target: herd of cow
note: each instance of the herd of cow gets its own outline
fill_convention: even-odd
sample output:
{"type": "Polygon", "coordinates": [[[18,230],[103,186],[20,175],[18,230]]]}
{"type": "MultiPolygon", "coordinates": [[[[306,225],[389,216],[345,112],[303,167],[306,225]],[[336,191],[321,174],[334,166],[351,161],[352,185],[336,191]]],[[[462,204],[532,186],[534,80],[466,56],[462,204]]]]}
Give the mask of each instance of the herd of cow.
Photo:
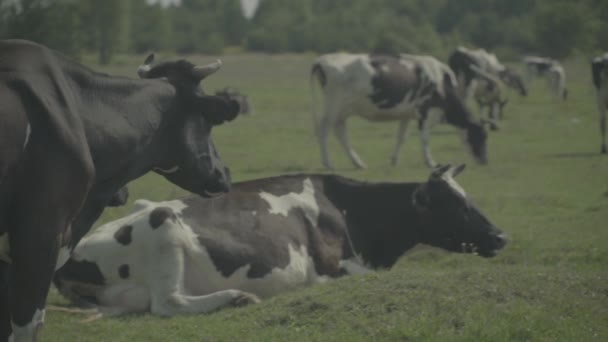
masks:
{"type": "MultiPolygon", "coordinates": [[[[490,121],[494,128],[507,100],[503,84],[525,96],[527,92],[521,77],[486,51],[459,48],[450,56],[448,66],[429,56],[403,55],[395,56],[332,54],[319,57],[311,68],[311,86],[320,86],[324,101],[315,118],[323,165],[332,168],[327,147],[328,134],[333,130],[356,168],[366,166],[348,142],[345,119],[356,114],[371,120],[395,120],[400,122],[392,162],[397,164],[410,120],[417,119],[426,163],[433,169],[425,182],[389,183],[364,182],[328,174],[285,175],[232,184],[228,168],[223,165],[211,138],[212,127],[234,119],[240,113],[250,112],[247,97],[229,88],[210,96],[203,93],[199,83],[221,67],[220,61],[198,67],[184,60],[154,63],[152,54],[138,70],[139,79],[115,77],[93,71],[44,46],[21,40],[0,41],[0,341],[32,341],[44,319],[46,298],[52,281],[62,294],[77,304],[93,306],[102,314],[149,312],[161,315],[208,312],[229,305],[244,305],[286,290],[350,274],[391,267],[402,254],[420,242],[450,251],[492,257],[507,244],[505,236],[474,206],[461,186],[454,179],[465,166],[436,165],[428,146],[431,127],[441,119],[459,129],[477,161],[487,163],[485,126],[467,107],[467,100],[473,96],[480,106],[489,107],[490,121]],[[165,202],[136,201],[131,215],[103,225],[86,235],[105,207],[124,204],[128,195],[126,184],[152,170],[194,195],[165,202]]],[[[564,68],[555,60],[530,56],[524,60],[531,75],[546,75],[554,95],[562,99],[567,97],[564,68]]],[[[605,135],[608,100],[608,53],[593,60],[592,67],[601,117],[602,153],[606,152],[605,135]]]]}

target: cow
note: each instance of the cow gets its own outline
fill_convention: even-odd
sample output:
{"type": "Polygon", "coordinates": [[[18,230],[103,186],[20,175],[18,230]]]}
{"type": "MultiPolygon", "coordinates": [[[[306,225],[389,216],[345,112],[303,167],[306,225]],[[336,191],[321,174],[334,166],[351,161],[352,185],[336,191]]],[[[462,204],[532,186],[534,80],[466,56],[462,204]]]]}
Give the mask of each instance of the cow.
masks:
{"type": "Polygon", "coordinates": [[[386,121],[399,121],[397,140],[391,159],[393,165],[397,165],[400,157],[400,151],[405,141],[408,125],[412,119],[418,119],[423,155],[427,166],[432,167],[436,165],[431,155],[429,146],[430,130],[437,121],[436,112],[443,112],[446,121],[461,130],[465,141],[477,161],[483,164],[487,163],[486,141],[487,133],[482,124],[475,119],[472,114],[455,92],[457,82],[453,72],[445,65],[433,57],[403,54],[395,56],[339,53],[321,55],[313,62],[310,80],[314,103],[313,108],[314,127],[320,145],[322,161],[325,168],[333,169],[327,146],[330,131],[333,131],[355,167],[366,168],[365,164],[350,144],[347,134],[346,120],[351,116],[360,116],[371,122],[386,121]],[[320,85],[323,98],[322,108],[318,108],[316,89],[316,85],[320,85]]]}
{"type": "Polygon", "coordinates": [[[591,63],[592,79],[596,90],[598,110],[600,117],[601,147],[601,154],[607,154],[606,135],[606,126],[608,106],[608,52],[593,59],[591,63]]]}
{"type": "Polygon", "coordinates": [[[236,101],[239,105],[239,114],[244,115],[249,115],[253,114],[253,110],[251,104],[247,95],[245,95],[236,89],[232,87],[225,87],[214,92],[216,96],[224,97],[225,99],[232,100],[236,101]]]}
{"type": "Polygon", "coordinates": [[[486,108],[488,109],[488,121],[489,125],[492,130],[498,130],[498,121],[503,119],[504,108],[509,100],[503,86],[502,82],[492,77],[479,77],[477,81],[478,83],[475,89],[474,96],[475,101],[476,101],[481,112],[486,108]]]}
{"type": "Polygon", "coordinates": [[[527,90],[521,76],[514,70],[502,64],[494,54],[490,53],[483,49],[470,49],[460,46],[448,57],[448,64],[455,74],[458,80],[458,91],[460,95],[465,101],[469,101],[475,92],[477,84],[477,80],[485,75],[496,77],[502,81],[510,88],[514,89],[522,96],[527,96],[527,90]]]}
{"type": "Polygon", "coordinates": [[[507,244],[507,237],[477,209],[465,191],[453,178],[465,168],[446,165],[435,168],[424,182],[365,182],[330,174],[307,174],[285,175],[235,183],[230,193],[210,199],[191,197],[164,202],[136,201],[134,211],[129,215],[99,227],[81,241],[68,261],[55,275],[54,282],[60,293],[79,305],[92,304],[103,313],[110,315],[143,312],[164,316],[205,313],[236,304],[254,303],[282,292],[343,276],[391,268],[404,253],[418,244],[425,244],[460,253],[474,253],[483,257],[493,257],[507,244]]]}
{"type": "Polygon", "coordinates": [[[557,99],[566,100],[568,95],[568,91],[566,85],[566,76],[564,68],[559,61],[545,57],[531,56],[526,56],[522,60],[526,68],[528,79],[532,79],[534,77],[546,77],[547,85],[553,96],[557,99]]]}
{"type": "Polygon", "coordinates": [[[219,157],[211,138],[211,127],[233,119],[238,113],[238,104],[216,96],[205,95],[199,85],[200,81],[220,69],[220,61],[199,67],[185,60],[152,64],[154,58],[151,54],[138,72],[143,79],[115,77],[93,71],[44,46],[24,40],[3,40],[0,44],[0,278],[0,340],[33,341],[44,319],[46,298],[54,271],[68,259],[70,251],[85,234],[122,186],[150,171],[155,171],[176,185],[200,195],[210,197],[228,191],[231,183],[229,172],[219,157]]]}

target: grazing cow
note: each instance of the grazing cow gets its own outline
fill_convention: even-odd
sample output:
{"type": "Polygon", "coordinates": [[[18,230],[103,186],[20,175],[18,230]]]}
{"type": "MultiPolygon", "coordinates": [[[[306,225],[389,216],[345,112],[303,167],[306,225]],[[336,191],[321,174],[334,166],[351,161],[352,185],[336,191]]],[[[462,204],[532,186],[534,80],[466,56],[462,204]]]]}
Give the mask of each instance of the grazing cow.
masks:
{"type": "Polygon", "coordinates": [[[418,56],[402,54],[398,56],[386,56],[357,54],[337,53],[324,55],[316,59],[311,69],[311,85],[314,100],[316,81],[322,86],[323,101],[322,116],[318,117],[321,111],[314,108],[315,129],[320,145],[323,165],[327,168],[332,168],[327,145],[329,134],[332,129],[354,165],[359,168],[366,168],[365,164],[351,146],[347,135],[346,120],[351,116],[358,115],[370,121],[399,121],[397,140],[392,157],[393,166],[398,163],[402,146],[406,139],[407,127],[412,119],[418,118],[424,158],[429,167],[436,165],[431,155],[429,145],[430,131],[437,118],[431,116],[431,109],[442,111],[448,123],[462,130],[465,142],[470,148],[475,158],[481,163],[487,163],[486,148],[487,134],[482,124],[476,120],[455,92],[456,80],[452,71],[444,64],[429,56],[418,56]]]}
{"type": "Polygon", "coordinates": [[[215,95],[222,97],[229,100],[235,100],[239,105],[239,114],[246,115],[253,114],[253,110],[247,95],[243,94],[234,88],[230,87],[226,87],[215,92],[215,95]]]}
{"type": "Polygon", "coordinates": [[[473,95],[479,78],[488,75],[496,77],[506,84],[509,87],[516,90],[522,96],[527,96],[527,90],[522,79],[516,71],[502,64],[494,54],[489,53],[483,49],[470,50],[464,47],[458,47],[450,56],[448,62],[449,66],[455,73],[458,80],[459,89],[459,93],[467,102],[473,95]]]}
{"type": "Polygon", "coordinates": [[[597,97],[597,102],[600,118],[601,144],[601,153],[607,153],[606,136],[606,126],[608,106],[608,53],[606,53],[593,59],[591,64],[592,70],[592,77],[594,85],[596,89],[597,97]]]}
{"type": "Polygon", "coordinates": [[[477,87],[476,85],[474,96],[479,108],[482,112],[487,106],[488,110],[488,120],[491,130],[498,130],[498,121],[503,119],[504,108],[508,102],[508,98],[503,89],[502,82],[492,77],[479,77],[477,87]]]}
{"type": "Polygon", "coordinates": [[[230,190],[230,175],[219,157],[210,136],[212,127],[237,116],[238,104],[218,97],[204,95],[198,85],[201,80],[219,69],[219,62],[199,67],[183,60],[152,65],[152,55],[139,71],[144,80],[110,76],[95,72],[46,47],[24,40],[0,40],[0,280],[4,279],[0,285],[0,340],[32,341],[44,319],[45,303],[53,272],[67,260],[70,251],[85,234],[122,186],[153,169],[176,185],[204,196],[209,196],[230,190]]]}
{"type": "Polygon", "coordinates": [[[568,91],[566,87],[566,76],[564,68],[558,61],[552,59],[541,57],[529,56],[522,58],[526,68],[528,78],[531,79],[534,77],[545,77],[547,81],[547,85],[554,97],[558,99],[565,100],[567,99],[568,91]]]}
{"type": "Polygon", "coordinates": [[[136,209],[132,214],[99,227],[81,241],[65,266],[57,271],[54,282],[60,292],[78,304],[93,303],[104,312],[114,314],[145,312],[166,316],[209,312],[237,302],[252,302],[287,290],[346,275],[392,267],[405,252],[421,242],[453,252],[475,253],[484,257],[493,257],[506,243],[506,238],[473,204],[461,186],[453,179],[465,166],[453,167],[448,165],[434,169],[427,181],[404,183],[375,183],[358,181],[335,175],[307,174],[281,176],[236,183],[228,194],[210,199],[191,197],[165,202],[135,201],[136,209]]]}

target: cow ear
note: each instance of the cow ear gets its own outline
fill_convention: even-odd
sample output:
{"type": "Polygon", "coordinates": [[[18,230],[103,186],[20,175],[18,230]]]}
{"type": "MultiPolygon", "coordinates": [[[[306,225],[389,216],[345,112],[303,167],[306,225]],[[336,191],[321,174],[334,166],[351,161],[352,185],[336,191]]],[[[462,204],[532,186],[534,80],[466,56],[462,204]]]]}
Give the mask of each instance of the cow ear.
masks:
{"type": "Polygon", "coordinates": [[[466,165],[467,164],[461,164],[456,167],[452,168],[451,173],[452,178],[456,177],[458,175],[465,169],[466,165]]]}
{"type": "Polygon", "coordinates": [[[200,99],[199,103],[203,110],[204,117],[213,125],[218,125],[227,121],[231,121],[235,119],[239,112],[239,105],[237,101],[227,99],[217,96],[209,96],[203,95],[200,99]]]}

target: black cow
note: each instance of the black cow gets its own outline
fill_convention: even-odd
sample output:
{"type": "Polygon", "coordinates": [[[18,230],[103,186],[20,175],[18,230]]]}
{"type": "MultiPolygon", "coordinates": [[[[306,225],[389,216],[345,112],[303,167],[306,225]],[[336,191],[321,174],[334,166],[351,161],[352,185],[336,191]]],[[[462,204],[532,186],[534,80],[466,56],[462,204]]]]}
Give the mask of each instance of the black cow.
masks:
{"type": "Polygon", "coordinates": [[[473,50],[463,47],[459,47],[449,56],[448,63],[456,75],[458,82],[459,90],[461,97],[468,101],[474,94],[477,83],[477,79],[481,76],[497,77],[509,87],[514,89],[522,96],[527,96],[527,90],[521,76],[514,70],[502,64],[494,54],[489,53],[483,49],[477,49],[473,50]]]}
{"type": "Polygon", "coordinates": [[[505,236],[476,208],[453,178],[464,169],[462,165],[456,168],[446,166],[435,169],[427,182],[395,183],[374,183],[358,181],[334,175],[307,174],[275,177],[236,183],[230,193],[211,199],[192,197],[165,202],[135,201],[136,208],[131,215],[103,225],[82,240],[65,266],[57,271],[54,281],[60,292],[77,303],[92,303],[108,314],[150,311],[155,314],[168,316],[180,314],[209,312],[227,305],[257,302],[259,297],[267,297],[294,288],[345,275],[392,267],[405,252],[420,243],[436,246],[452,252],[475,253],[484,257],[493,257],[506,243],[505,236]]]}
{"type": "MultiPolygon", "coordinates": [[[[456,93],[456,78],[448,66],[429,56],[421,56],[404,54],[393,56],[336,53],[319,56],[314,62],[311,71],[311,89],[317,82],[322,88],[323,101],[321,108],[314,108],[315,129],[321,149],[322,164],[327,168],[334,168],[329,158],[328,145],[329,132],[333,131],[354,165],[359,168],[366,168],[365,164],[352,147],[348,138],[346,128],[346,120],[352,116],[360,116],[369,121],[399,121],[396,145],[391,160],[393,165],[398,164],[401,149],[406,138],[408,126],[412,119],[418,119],[424,159],[429,168],[436,165],[430,153],[429,141],[431,127],[439,121],[437,116],[430,115],[435,111],[440,111],[448,123],[460,129],[465,137],[464,141],[471,150],[476,160],[483,164],[487,163],[486,141],[487,133],[482,124],[475,119],[470,111],[456,93]]],[[[317,95],[313,88],[313,96],[317,95]]]]}
{"type": "Polygon", "coordinates": [[[593,83],[596,89],[597,97],[597,102],[600,118],[601,144],[601,153],[607,153],[606,136],[606,126],[608,106],[608,53],[606,53],[593,59],[591,64],[592,70],[592,75],[593,83]]]}
{"type": "Polygon", "coordinates": [[[0,274],[9,281],[0,287],[0,342],[10,337],[21,342],[35,340],[37,327],[43,322],[46,297],[54,270],[67,260],[70,250],[89,229],[118,190],[129,181],[153,169],[178,186],[204,196],[210,196],[230,190],[230,174],[219,158],[210,136],[212,127],[237,116],[238,104],[218,97],[203,95],[198,82],[219,69],[219,62],[200,67],[183,60],[150,65],[153,56],[139,72],[146,80],[113,77],[93,71],[44,46],[21,40],[0,41],[0,274]]]}

